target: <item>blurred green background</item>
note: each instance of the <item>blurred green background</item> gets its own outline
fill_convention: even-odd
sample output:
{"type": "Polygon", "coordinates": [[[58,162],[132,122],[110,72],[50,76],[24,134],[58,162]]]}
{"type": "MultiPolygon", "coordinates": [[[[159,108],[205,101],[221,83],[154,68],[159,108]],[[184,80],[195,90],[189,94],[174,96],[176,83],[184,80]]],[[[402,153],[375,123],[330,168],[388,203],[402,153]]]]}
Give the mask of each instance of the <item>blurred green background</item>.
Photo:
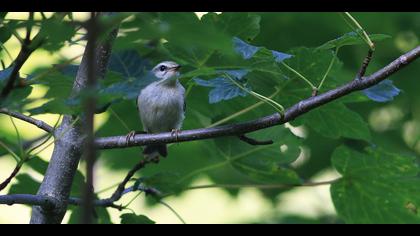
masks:
{"type": "MultiPolygon", "coordinates": [[[[286,191],[263,191],[253,188],[247,188],[239,190],[215,189],[204,189],[184,192],[176,196],[170,197],[164,200],[178,212],[187,223],[331,223],[340,222],[336,215],[331,199],[328,186],[294,188],[286,191]]],[[[397,153],[420,154],[420,85],[419,81],[420,62],[417,61],[391,77],[395,85],[403,91],[394,101],[387,103],[379,103],[369,102],[348,104],[350,108],[358,113],[369,123],[376,145],[385,147],[397,153]]],[[[251,44],[283,52],[299,46],[316,47],[347,32],[351,31],[337,13],[255,13],[261,16],[260,32],[251,44]]],[[[387,64],[403,53],[419,45],[420,29],[420,13],[354,13],[353,15],[369,34],[378,33],[391,35],[392,39],[381,42],[376,45],[376,51],[366,74],[373,72],[387,64]]],[[[292,163],[301,177],[309,181],[320,181],[333,179],[339,175],[331,168],[330,157],[333,150],[342,143],[357,145],[346,139],[335,140],[324,137],[303,125],[295,129],[303,135],[302,153],[296,162],[292,163]]],[[[169,149],[169,158],[142,171],[142,175],[149,175],[166,170],[177,170],[182,174],[186,174],[217,161],[207,157],[209,141],[198,141],[173,145],[169,149]]],[[[140,154],[140,148],[131,148],[102,152],[96,166],[96,190],[102,190],[121,181],[128,169],[136,163],[140,154]]],[[[129,132],[119,120],[120,117],[130,129],[141,130],[141,125],[135,107],[134,101],[127,101],[114,105],[111,110],[96,116],[96,126],[99,136],[125,134],[129,132]],[[112,113],[118,113],[119,119],[112,113]]],[[[54,54],[41,50],[37,51],[24,66],[23,72],[29,74],[37,68],[57,63],[59,59],[75,57],[83,52],[83,45],[67,45],[54,54]]],[[[140,196],[129,206],[138,214],[146,215],[158,223],[181,223],[168,208],[153,203],[140,196]]],[[[338,56],[344,63],[344,74],[349,80],[353,78],[367,52],[367,45],[341,48],[338,56]]],[[[189,184],[196,185],[228,182],[232,180],[242,181],[229,166],[207,172],[199,173],[188,180],[189,184]]],[[[29,221],[30,208],[25,206],[8,206],[0,205],[0,223],[25,223],[29,221]]],[[[194,108],[188,112],[184,129],[197,128],[208,121],[198,122],[193,114],[195,103],[205,90],[193,90],[187,101],[194,108]]],[[[0,114],[0,134],[10,140],[16,139],[16,134],[9,117],[0,114]]],[[[14,161],[9,155],[0,157],[0,180],[5,179],[14,168],[14,161]]],[[[39,130],[15,119],[24,139],[36,138],[43,133],[39,130]]],[[[13,38],[4,44],[14,57],[19,49],[17,40],[13,38]]],[[[40,85],[32,91],[31,98],[42,98],[47,90],[40,85]]],[[[270,114],[270,109],[267,109],[240,117],[238,121],[256,118],[258,114],[270,114]]],[[[35,117],[52,124],[58,119],[58,115],[39,115],[35,117]]],[[[24,168],[22,173],[26,173],[36,180],[42,180],[42,176],[29,168],[24,168]]],[[[27,13],[8,13],[7,19],[27,19],[27,13]]],[[[112,222],[119,222],[120,212],[114,209],[108,209],[112,222]]],[[[52,152],[51,146],[40,154],[43,160],[48,160],[52,152]]],[[[74,17],[82,20],[88,18],[86,13],[74,13],[74,17]]],[[[137,194],[132,193],[124,197],[121,203],[126,203],[137,194]]],[[[207,109],[211,112],[217,111],[217,104],[209,104],[207,109]]],[[[112,190],[100,192],[99,196],[108,197],[112,190]]],[[[153,60],[160,60],[165,55],[152,55],[153,60]]],[[[69,211],[63,222],[67,222],[71,216],[69,211]]],[[[7,62],[7,57],[2,53],[1,57],[7,62]]],[[[205,13],[196,13],[200,17],[205,13]]],[[[83,170],[83,162],[79,169],[83,170]]]]}

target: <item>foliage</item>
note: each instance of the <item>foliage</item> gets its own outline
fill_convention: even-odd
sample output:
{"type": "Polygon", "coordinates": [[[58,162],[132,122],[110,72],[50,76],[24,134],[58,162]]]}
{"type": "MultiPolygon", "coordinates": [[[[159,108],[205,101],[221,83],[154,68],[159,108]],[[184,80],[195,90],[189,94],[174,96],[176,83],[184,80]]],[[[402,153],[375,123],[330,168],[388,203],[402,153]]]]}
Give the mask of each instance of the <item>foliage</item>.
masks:
{"type": "MultiPolygon", "coordinates": [[[[287,108],[311,96],[314,86],[322,93],[351,81],[355,76],[367,51],[365,42],[357,32],[350,32],[339,16],[332,14],[303,14],[299,16],[291,13],[208,13],[199,18],[195,13],[180,13],[123,13],[114,18],[103,18],[104,24],[120,24],[120,33],[116,40],[106,75],[96,89],[97,113],[105,113],[110,116],[98,129],[97,136],[125,135],[129,130],[142,130],[135,106],[135,100],[140,90],[155,80],[149,71],[156,63],[165,60],[173,60],[182,64],[180,81],[187,89],[187,110],[184,130],[245,121],[278,112],[278,104],[287,108]]],[[[206,177],[217,185],[238,185],[251,186],[272,185],[294,186],[304,184],[318,173],[333,168],[342,176],[330,186],[331,197],[337,213],[330,222],[361,223],[420,223],[418,209],[420,193],[417,162],[419,139],[409,146],[401,133],[405,122],[412,120],[418,123],[419,85],[409,80],[418,77],[414,66],[375,86],[320,107],[292,121],[289,125],[260,130],[248,136],[258,140],[273,140],[274,144],[265,146],[252,146],[233,137],[169,145],[169,157],[158,164],[143,168],[133,186],[154,188],[164,195],[177,196],[190,187],[192,182],[201,177],[206,177]],[[399,121],[382,133],[372,128],[370,110],[382,109],[391,104],[404,112],[399,121]],[[302,128],[305,134],[299,134],[290,126],[302,128]]],[[[45,67],[37,66],[27,75],[21,74],[21,83],[1,105],[6,108],[35,115],[56,114],[77,116],[81,114],[85,91],[73,95],[72,90],[78,64],[64,58],[55,65],[45,67]],[[41,88],[47,90],[41,99],[30,95],[32,91],[41,88]]],[[[54,53],[72,45],[87,42],[84,32],[68,19],[54,13],[52,17],[34,21],[17,21],[0,14],[0,26],[5,29],[0,32],[1,46],[14,37],[12,33],[31,24],[38,28],[45,41],[39,49],[54,53]]],[[[384,22],[378,24],[376,15],[359,14],[357,18],[364,21],[370,30],[387,33],[368,35],[376,45],[375,57],[368,69],[367,75],[384,65],[399,54],[390,37],[400,33],[399,25],[393,22],[411,22],[412,14],[383,16],[384,22]]],[[[27,172],[28,168],[40,175],[45,173],[48,163],[37,156],[27,163],[10,188],[9,193],[36,193],[40,183],[27,172]]],[[[129,148],[118,150],[101,150],[99,158],[107,168],[125,172],[138,162],[140,148],[129,148]]],[[[137,209],[135,213],[121,214],[121,224],[151,224],[155,223],[137,209]]],[[[288,217],[277,211],[279,222],[325,222],[324,215],[311,221],[302,216],[288,217]]],[[[85,176],[78,170],[72,188],[72,196],[80,197],[85,176]]],[[[15,152],[19,147],[13,134],[1,133],[0,141],[15,152]]],[[[261,190],[265,197],[273,202],[290,188],[261,190]]],[[[97,223],[112,223],[107,209],[96,208],[97,223]]],[[[13,65],[8,65],[0,71],[0,92],[10,75],[13,65]]],[[[80,215],[80,207],[70,207],[70,223],[77,223],[80,215]]],[[[225,191],[235,197],[240,190],[224,187],[225,191]]],[[[0,145],[0,154],[3,158],[10,153],[0,145]]],[[[8,54],[0,47],[1,58],[8,54]]],[[[411,23],[406,28],[413,27],[419,27],[411,23]]]]}

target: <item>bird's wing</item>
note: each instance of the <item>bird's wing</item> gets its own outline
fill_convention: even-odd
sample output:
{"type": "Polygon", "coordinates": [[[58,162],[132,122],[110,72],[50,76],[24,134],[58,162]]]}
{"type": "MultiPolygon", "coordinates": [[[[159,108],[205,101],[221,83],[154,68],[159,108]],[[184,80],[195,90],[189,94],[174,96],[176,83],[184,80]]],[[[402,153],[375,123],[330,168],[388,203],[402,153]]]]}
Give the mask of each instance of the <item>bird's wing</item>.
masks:
{"type": "Polygon", "coordinates": [[[184,98],[184,102],[183,109],[185,115],[186,109],[186,100],[184,98]]]}

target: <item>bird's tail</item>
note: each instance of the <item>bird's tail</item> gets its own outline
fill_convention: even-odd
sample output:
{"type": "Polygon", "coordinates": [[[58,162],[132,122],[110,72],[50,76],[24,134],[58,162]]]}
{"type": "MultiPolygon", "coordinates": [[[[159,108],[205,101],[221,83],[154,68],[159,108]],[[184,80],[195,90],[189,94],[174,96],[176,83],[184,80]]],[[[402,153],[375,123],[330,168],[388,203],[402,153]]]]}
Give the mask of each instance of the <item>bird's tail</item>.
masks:
{"type": "Polygon", "coordinates": [[[156,145],[150,145],[146,146],[143,152],[144,155],[146,159],[153,160],[155,160],[159,158],[159,156],[161,156],[166,157],[168,153],[167,152],[167,148],[166,144],[160,144],[156,145]]]}

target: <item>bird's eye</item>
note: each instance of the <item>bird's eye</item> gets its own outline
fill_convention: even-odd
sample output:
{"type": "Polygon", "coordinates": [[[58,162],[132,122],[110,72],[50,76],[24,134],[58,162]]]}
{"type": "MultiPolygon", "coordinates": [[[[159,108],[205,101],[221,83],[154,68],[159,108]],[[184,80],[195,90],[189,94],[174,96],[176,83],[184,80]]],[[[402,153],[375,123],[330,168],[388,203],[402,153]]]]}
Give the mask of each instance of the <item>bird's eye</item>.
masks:
{"type": "Polygon", "coordinates": [[[165,71],[167,67],[163,65],[162,66],[161,65],[159,69],[161,70],[159,71],[165,71]]]}

